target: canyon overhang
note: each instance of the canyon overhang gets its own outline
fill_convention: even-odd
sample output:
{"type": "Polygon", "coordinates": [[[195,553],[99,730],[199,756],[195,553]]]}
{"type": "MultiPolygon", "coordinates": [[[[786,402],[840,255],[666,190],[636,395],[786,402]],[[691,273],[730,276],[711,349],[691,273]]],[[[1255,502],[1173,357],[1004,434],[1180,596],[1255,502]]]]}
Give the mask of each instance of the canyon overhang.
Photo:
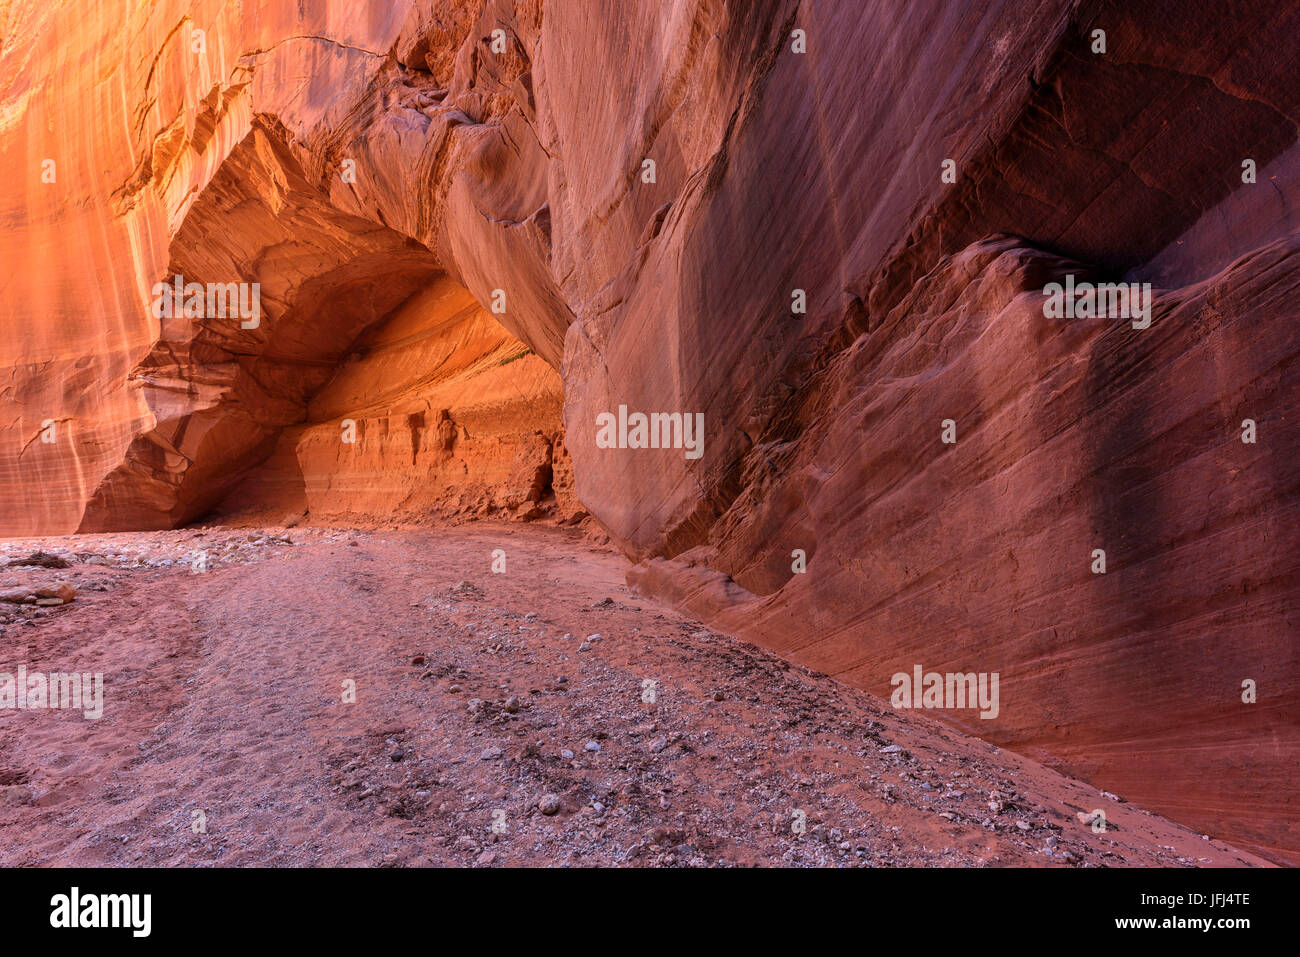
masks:
{"type": "Polygon", "coordinates": [[[3,285],[0,361],[0,534],[21,535],[175,526],[217,511],[274,507],[343,521],[450,510],[526,512],[544,486],[594,517],[632,560],[635,585],[808,665],[887,696],[891,675],[914,668],[1002,675],[998,718],[951,715],[974,731],[1187,823],[1280,860],[1300,862],[1297,598],[1300,593],[1300,437],[1297,427],[1300,4],[1095,0],[865,1],[855,0],[372,0],[165,0],[105,6],[0,1],[0,149],[3,285]],[[259,282],[263,322],[154,317],[150,288],[177,275],[205,283],[259,282]],[[703,453],[598,447],[597,416],[619,408],[704,414],[703,453]],[[1152,323],[1044,316],[1042,289],[1067,280],[1153,284],[1152,323]],[[359,422],[356,456],[336,438],[359,422]]]}

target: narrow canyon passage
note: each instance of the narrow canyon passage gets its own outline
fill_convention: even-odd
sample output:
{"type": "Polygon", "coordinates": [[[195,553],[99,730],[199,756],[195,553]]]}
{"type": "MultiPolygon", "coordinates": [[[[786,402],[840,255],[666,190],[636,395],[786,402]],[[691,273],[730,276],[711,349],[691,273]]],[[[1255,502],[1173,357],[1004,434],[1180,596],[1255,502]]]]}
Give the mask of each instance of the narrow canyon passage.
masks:
{"type": "Polygon", "coordinates": [[[0,708],[0,854],[13,861],[137,863],[1065,863],[1300,863],[1300,324],[1300,4],[1189,4],[1182,0],[605,0],[149,0],[91,17],[73,0],[0,4],[0,447],[0,553],[65,555],[51,566],[0,560],[0,674],[46,664],[106,674],[112,701],[101,721],[0,708]],[[954,692],[967,678],[1000,689],[988,711],[954,692]],[[1116,827],[1098,835],[1086,819],[1102,808],[1116,827]]]}
{"type": "MultiPolygon", "coordinates": [[[[31,670],[76,667],[105,674],[103,718],[56,711],[0,710],[0,865],[789,864],[819,866],[950,864],[1258,865],[1265,862],[964,734],[714,632],[627,590],[624,559],[562,528],[482,525],[375,533],[320,528],[248,531],[221,528],[6,542],[9,558],[41,547],[68,555],[77,601],[8,621],[0,638],[31,670]],[[1102,807],[1108,831],[1098,834],[1076,818],[1102,807]],[[194,571],[192,556],[206,554],[206,570],[194,571]]],[[[53,571],[11,565],[5,575],[27,587],[53,571]]]]}

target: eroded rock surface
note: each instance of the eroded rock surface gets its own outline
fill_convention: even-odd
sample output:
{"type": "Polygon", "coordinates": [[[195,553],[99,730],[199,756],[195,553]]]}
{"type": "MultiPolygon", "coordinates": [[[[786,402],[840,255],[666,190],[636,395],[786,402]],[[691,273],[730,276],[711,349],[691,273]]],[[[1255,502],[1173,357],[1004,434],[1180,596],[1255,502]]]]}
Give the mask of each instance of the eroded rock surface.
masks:
{"type": "Polygon", "coordinates": [[[0,61],[6,339],[0,346],[0,532],[24,534],[173,526],[212,511],[267,522],[291,513],[346,523],[500,511],[519,517],[592,515],[635,563],[632,582],[805,664],[886,695],[898,670],[1000,672],[1003,700],[997,719],[949,718],[1188,824],[1283,859],[1300,860],[1295,606],[1300,595],[1296,334],[1300,6],[1006,0],[966,4],[625,1],[614,18],[592,4],[552,0],[225,4],[140,1],[105,23],[67,2],[8,9],[0,61]],[[201,282],[261,282],[263,323],[155,319],[150,287],[178,272],[201,282]],[[1042,288],[1067,276],[1154,284],[1152,323],[1045,317],[1042,288]],[[596,417],[618,409],[705,414],[703,454],[598,447],[596,417]],[[342,444],[343,419],[358,424],[358,442],[342,444]],[[1096,548],[1108,555],[1105,575],[1089,569],[1096,548]],[[1257,703],[1242,703],[1244,680],[1258,683],[1257,703]]]}

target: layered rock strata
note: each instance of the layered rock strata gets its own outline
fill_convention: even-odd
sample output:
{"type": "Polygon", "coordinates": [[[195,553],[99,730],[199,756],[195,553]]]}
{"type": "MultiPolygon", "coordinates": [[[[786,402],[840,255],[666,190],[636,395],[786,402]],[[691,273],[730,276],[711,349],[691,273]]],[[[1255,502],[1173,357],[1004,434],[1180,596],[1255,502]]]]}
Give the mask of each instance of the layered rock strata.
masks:
{"type": "Polygon", "coordinates": [[[551,493],[557,515],[580,508],[545,486],[546,459],[636,565],[632,581],[799,661],[886,695],[897,671],[1000,673],[999,716],[950,711],[949,718],[1192,825],[1285,860],[1300,860],[1295,606],[1299,591],[1296,334],[1300,7],[1074,0],[894,4],[629,0],[613,10],[566,0],[290,4],[140,1],[102,22],[71,2],[4,7],[0,115],[7,277],[0,454],[0,529],[9,534],[170,525],[265,507],[348,521],[490,508],[528,516],[551,493]],[[260,283],[265,312],[257,329],[225,320],[164,321],[150,310],[152,285],[180,273],[200,283],[260,283]],[[1044,286],[1069,280],[1151,283],[1151,321],[1045,315],[1044,286]],[[605,448],[597,423],[618,410],[704,416],[702,449],[605,448]],[[343,418],[359,424],[358,443],[339,442],[343,418]]]}

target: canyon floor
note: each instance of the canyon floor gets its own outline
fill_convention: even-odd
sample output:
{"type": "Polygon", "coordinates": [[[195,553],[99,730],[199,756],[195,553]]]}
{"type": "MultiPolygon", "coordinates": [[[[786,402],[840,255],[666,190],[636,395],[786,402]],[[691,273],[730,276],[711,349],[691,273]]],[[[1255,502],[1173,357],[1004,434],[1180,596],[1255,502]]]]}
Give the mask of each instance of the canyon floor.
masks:
{"type": "Polygon", "coordinates": [[[104,716],[94,721],[68,710],[0,710],[0,865],[549,866],[1217,866],[1267,863],[1032,762],[706,628],[626,589],[624,559],[573,530],[479,524],[447,528],[389,530],[212,528],[0,542],[2,591],[71,583],[77,596],[65,606],[0,603],[0,670],[103,672],[104,716]],[[1107,816],[1104,834],[1078,819],[1100,807],[1107,816]],[[47,567],[15,564],[38,550],[56,556],[47,567]],[[355,682],[356,703],[343,701],[348,681],[355,682]]]}

